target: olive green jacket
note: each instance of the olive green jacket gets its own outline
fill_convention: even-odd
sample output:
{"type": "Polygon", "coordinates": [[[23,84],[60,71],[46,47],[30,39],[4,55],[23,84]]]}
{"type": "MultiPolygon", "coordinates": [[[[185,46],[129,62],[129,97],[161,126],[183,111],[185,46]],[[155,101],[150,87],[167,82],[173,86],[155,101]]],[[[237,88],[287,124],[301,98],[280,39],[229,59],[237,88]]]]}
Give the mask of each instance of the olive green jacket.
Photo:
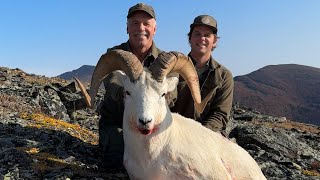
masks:
{"type": "Polygon", "coordinates": [[[194,103],[189,89],[185,81],[180,81],[178,88],[178,98],[173,108],[171,108],[171,111],[176,112],[186,117],[194,119],[199,122],[206,127],[215,131],[219,131],[225,135],[226,124],[228,123],[231,109],[232,107],[234,84],[233,77],[231,72],[226,68],[220,64],[215,61],[212,57],[210,57],[209,64],[209,69],[200,75],[199,81],[200,79],[201,96],[203,100],[207,95],[212,93],[212,96],[209,101],[200,117],[196,117],[194,109],[194,103]]]}
{"type": "MultiPolygon", "coordinates": [[[[123,93],[124,89],[115,77],[115,73],[110,73],[104,80],[104,86],[106,91],[104,97],[103,101],[98,108],[99,114],[100,112],[101,117],[99,125],[102,130],[105,126],[111,125],[115,125],[122,129],[122,124],[124,108],[124,99],[123,93]]],[[[149,55],[144,59],[143,63],[145,67],[149,67],[162,51],[156,47],[155,43],[153,41],[152,49],[149,55]]],[[[176,99],[177,94],[177,90],[174,91],[169,93],[168,92],[166,97],[169,107],[173,106],[176,99]]],[[[127,51],[132,52],[130,47],[129,42],[127,42],[107,50],[120,49],[127,51]]]]}

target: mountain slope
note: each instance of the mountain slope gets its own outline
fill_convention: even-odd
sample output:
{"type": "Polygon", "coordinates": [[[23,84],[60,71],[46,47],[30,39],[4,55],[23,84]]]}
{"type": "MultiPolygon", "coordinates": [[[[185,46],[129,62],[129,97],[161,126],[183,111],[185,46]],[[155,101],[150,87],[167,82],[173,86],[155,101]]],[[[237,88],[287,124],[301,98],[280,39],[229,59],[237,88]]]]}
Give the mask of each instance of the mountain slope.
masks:
{"type": "Polygon", "coordinates": [[[293,64],[285,64],[283,65],[273,65],[267,66],[244,76],[235,77],[235,85],[234,102],[253,108],[263,113],[269,114],[273,114],[277,116],[282,116],[302,122],[320,125],[320,69],[312,67],[293,64]]]}
{"type": "Polygon", "coordinates": [[[71,80],[74,78],[72,77],[77,77],[79,79],[83,82],[85,83],[89,83],[91,81],[91,77],[95,67],[96,66],[84,65],[79,68],[75,70],[70,71],[62,74],[56,77],[58,77],[67,80],[71,80]]]}

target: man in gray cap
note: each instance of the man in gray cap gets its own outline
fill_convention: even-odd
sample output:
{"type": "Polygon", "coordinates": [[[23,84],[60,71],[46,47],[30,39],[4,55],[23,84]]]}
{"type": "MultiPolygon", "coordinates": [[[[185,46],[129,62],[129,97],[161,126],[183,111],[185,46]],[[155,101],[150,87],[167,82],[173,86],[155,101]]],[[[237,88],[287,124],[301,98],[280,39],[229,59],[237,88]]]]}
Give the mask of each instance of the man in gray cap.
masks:
{"type": "MultiPolygon", "coordinates": [[[[124,108],[124,95],[123,88],[117,80],[115,73],[110,73],[104,81],[104,84],[106,91],[103,102],[100,105],[98,109],[100,113],[101,117],[99,121],[99,145],[103,158],[103,166],[107,168],[121,168],[122,166],[124,149],[122,129],[122,124],[124,108]]],[[[149,67],[152,62],[156,59],[161,52],[161,50],[157,48],[153,40],[153,38],[157,29],[156,22],[156,16],[153,8],[147,4],[139,3],[129,9],[127,17],[127,32],[129,36],[128,41],[107,50],[120,49],[131,52],[136,55],[138,59],[142,62],[145,67],[149,67]]],[[[172,102],[176,95],[175,93],[168,94],[168,104],[170,104],[172,96],[172,102]]]]}
{"type": "Polygon", "coordinates": [[[201,15],[196,17],[190,26],[190,30],[188,34],[189,42],[191,49],[190,53],[188,55],[192,60],[198,73],[201,90],[202,99],[203,98],[210,94],[210,99],[208,103],[200,117],[195,117],[193,103],[189,89],[186,85],[185,81],[180,82],[178,86],[178,99],[171,111],[177,112],[186,117],[192,118],[199,122],[206,127],[214,131],[220,132],[226,136],[226,126],[228,122],[232,106],[234,83],[232,75],[230,71],[222,65],[212,58],[212,51],[216,48],[218,40],[217,31],[218,33],[217,23],[215,19],[208,15],[201,15]]]}

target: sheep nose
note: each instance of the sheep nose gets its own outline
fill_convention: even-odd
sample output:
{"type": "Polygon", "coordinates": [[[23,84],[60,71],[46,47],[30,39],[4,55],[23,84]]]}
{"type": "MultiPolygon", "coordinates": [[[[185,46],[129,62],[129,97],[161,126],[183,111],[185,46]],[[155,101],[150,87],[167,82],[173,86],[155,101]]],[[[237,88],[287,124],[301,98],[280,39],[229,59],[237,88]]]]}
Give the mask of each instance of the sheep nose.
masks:
{"type": "Polygon", "coordinates": [[[152,121],[152,119],[148,119],[144,118],[144,119],[139,118],[139,122],[143,125],[145,126],[146,125],[152,121]]]}

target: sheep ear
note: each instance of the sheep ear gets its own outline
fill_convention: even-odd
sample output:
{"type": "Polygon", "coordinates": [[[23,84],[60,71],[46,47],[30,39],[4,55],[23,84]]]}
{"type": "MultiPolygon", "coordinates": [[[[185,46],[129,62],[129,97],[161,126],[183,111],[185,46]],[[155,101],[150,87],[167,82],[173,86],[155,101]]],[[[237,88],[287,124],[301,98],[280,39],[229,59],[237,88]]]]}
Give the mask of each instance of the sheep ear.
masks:
{"type": "Polygon", "coordinates": [[[179,81],[179,78],[174,76],[172,77],[167,77],[168,92],[170,92],[174,90],[176,88],[179,81]]]}

